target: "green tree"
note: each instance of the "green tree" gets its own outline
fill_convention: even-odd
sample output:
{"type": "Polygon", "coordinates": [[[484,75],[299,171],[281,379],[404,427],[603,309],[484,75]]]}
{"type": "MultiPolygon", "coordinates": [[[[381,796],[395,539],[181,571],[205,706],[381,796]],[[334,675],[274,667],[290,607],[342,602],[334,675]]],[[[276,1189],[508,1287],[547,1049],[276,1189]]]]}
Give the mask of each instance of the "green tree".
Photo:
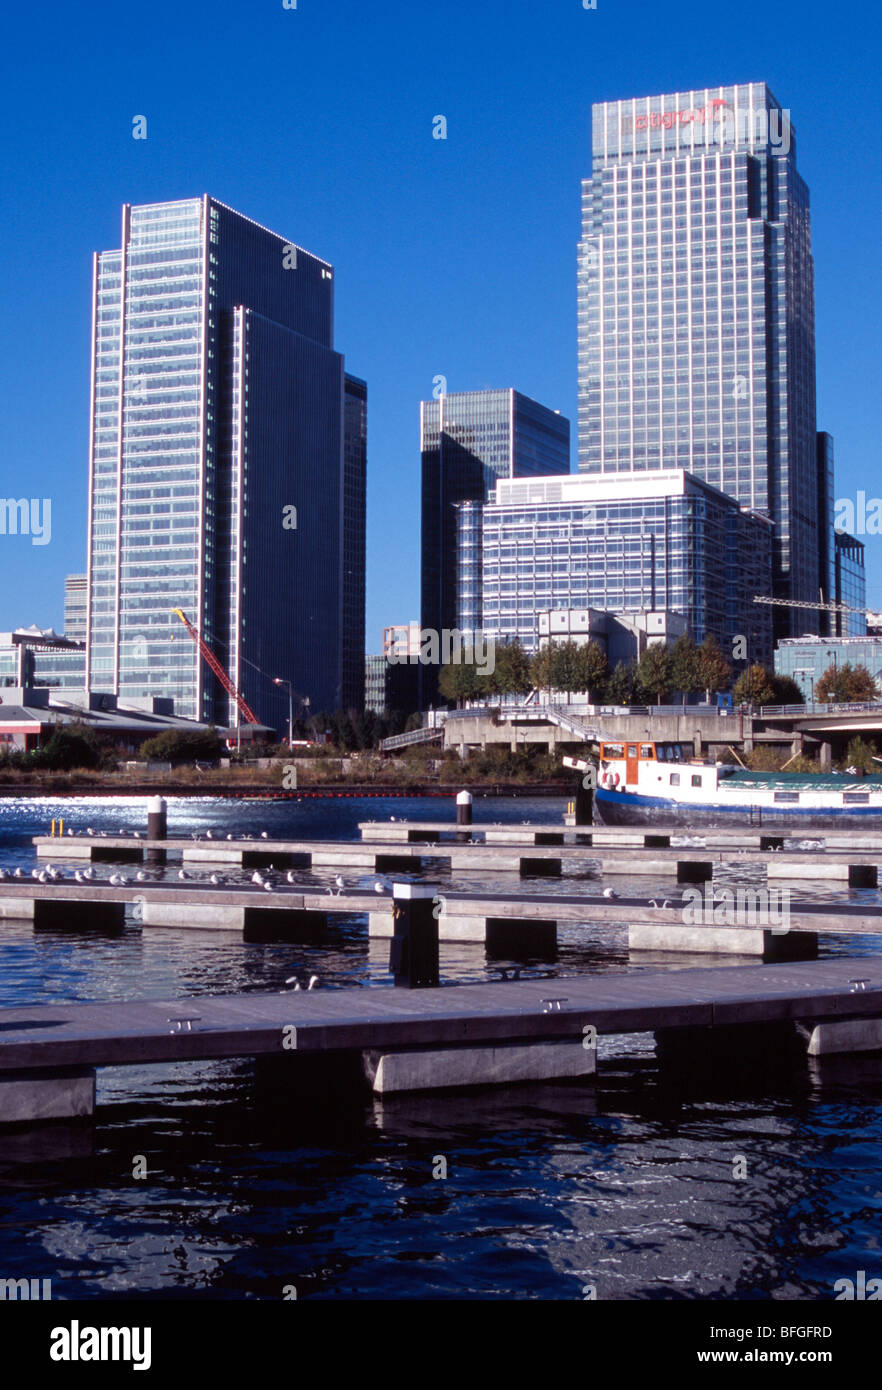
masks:
{"type": "Polygon", "coordinates": [[[545,645],[532,655],[530,669],[532,685],[539,690],[550,691],[553,684],[552,673],[553,651],[551,645],[545,645]]]}
{"type": "Polygon", "coordinates": [[[443,698],[449,701],[455,701],[458,707],[462,707],[465,701],[478,699],[484,692],[484,681],[479,673],[474,660],[465,659],[457,663],[452,662],[442,666],[439,677],[439,690],[443,698]]]}
{"type": "Polygon", "coordinates": [[[754,663],[746,668],[735,683],[734,692],[734,700],[736,704],[747,704],[762,705],[775,703],[775,693],[772,674],[761,663],[754,663]]]}
{"type": "Polygon", "coordinates": [[[882,764],[875,760],[877,750],[874,742],[865,740],[859,736],[855,736],[849,742],[845,757],[841,765],[843,769],[852,766],[878,775],[882,770],[882,764]]]}
{"type": "Polygon", "coordinates": [[[799,685],[790,677],[774,673],[771,677],[774,694],[774,702],[780,704],[804,704],[804,695],[799,685]]]}
{"type": "Polygon", "coordinates": [[[665,695],[670,693],[672,686],[672,659],[670,651],[664,643],[658,642],[647,646],[641,656],[637,668],[637,679],[641,688],[649,695],[654,696],[657,703],[661,704],[665,695]]]}
{"type": "Polygon", "coordinates": [[[634,702],[635,688],[635,665],[619,662],[612,673],[607,678],[603,694],[604,702],[612,705],[627,706],[634,702]]]}
{"type": "Polygon", "coordinates": [[[486,686],[489,693],[503,695],[527,694],[532,687],[531,666],[530,657],[518,639],[505,643],[496,643],[494,651],[495,668],[486,678],[486,686]]]}
{"type": "Polygon", "coordinates": [[[589,693],[603,686],[608,672],[608,661],[603,648],[596,642],[590,641],[578,647],[577,672],[577,683],[573,688],[580,692],[589,693]]]}
{"type": "Polygon", "coordinates": [[[141,754],[149,760],[166,761],[216,761],[222,754],[222,743],[215,729],[197,730],[169,729],[145,741],[141,747],[141,754]]]}
{"type": "Polygon", "coordinates": [[[827,668],[815,686],[816,698],[825,702],[848,703],[874,700],[878,698],[878,690],[874,678],[864,665],[847,662],[841,665],[834,665],[827,668]]]}
{"type": "Polygon", "coordinates": [[[568,640],[568,642],[553,644],[551,648],[550,665],[551,686],[555,689],[565,691],[569,697],[574,690],[580,689],[579,648],[575,642],[568,640]]]}
{"type": "Polygon", "coordinates": [[[102,756],[100,743],[94,729],[78,721],[67,725],[57,725],[49,739],[34,754],[35,765],[54,770],[68,770],[74,768],[95,768],[99,766],[102,756]]]}
{"type": "Polygon", "coordinates": [[[678,636],[671,649],[671,672],[672,688],[685,695],[694,693],[704,688],[699,668],[698,648],[689,634],[685,633],[678,636]]]}
{"type": "Polygon", "coordinates": [[[698,689],[705,692],[706,699],[709,703],[712,693],[729,689],[734,671],[716,639],[712,634],[708,634],[697,651],[697,661],[698,689]]]}

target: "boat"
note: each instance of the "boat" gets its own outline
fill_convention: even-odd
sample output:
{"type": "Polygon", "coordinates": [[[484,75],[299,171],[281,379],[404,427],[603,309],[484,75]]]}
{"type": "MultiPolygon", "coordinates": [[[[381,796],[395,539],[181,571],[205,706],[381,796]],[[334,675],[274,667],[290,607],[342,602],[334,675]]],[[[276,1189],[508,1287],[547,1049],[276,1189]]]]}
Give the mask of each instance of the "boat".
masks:
{"type": "Polygon", "coordinates": [[[621,743],[601,741],[594,799],[595,818],[604,825],[675,824],[689,826],[700,824],[742,824],[798,829],[882,825],[882,776],[830,772],[820,773],[755,772],[741,766],[695,758],[690,744],[654,741],[621,743]]]}

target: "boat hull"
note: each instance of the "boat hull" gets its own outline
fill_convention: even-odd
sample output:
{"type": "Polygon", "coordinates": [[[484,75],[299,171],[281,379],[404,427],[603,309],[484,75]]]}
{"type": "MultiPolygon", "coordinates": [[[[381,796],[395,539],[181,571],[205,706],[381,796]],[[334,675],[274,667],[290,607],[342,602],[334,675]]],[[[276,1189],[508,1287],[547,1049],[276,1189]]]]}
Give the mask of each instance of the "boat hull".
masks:
{"type": "Polygon", "coordinates": [[[662,798],[652,798],[630,792],[624,793],[598,788],[594,798],[595,820],[604,825],[635,826],[658,824],[692,827],[698,825],[724,825],[753,826],[797,832],[807,829],[882,828],[882,807],[860,807],[826,808],[771,806],[758,804],[682,803],[662,798]]]}

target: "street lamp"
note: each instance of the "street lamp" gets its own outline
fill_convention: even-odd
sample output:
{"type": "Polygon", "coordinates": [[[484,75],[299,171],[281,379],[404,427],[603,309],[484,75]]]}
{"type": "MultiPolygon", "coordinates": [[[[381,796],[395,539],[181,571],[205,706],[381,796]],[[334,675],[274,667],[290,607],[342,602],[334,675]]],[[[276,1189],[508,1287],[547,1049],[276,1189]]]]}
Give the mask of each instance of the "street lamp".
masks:
{"type": "Polygon", "coordinates": [[[274,678],[274,684],[283,687],[287,687],[289,698],[288,744],[290,749],[293,745],[293,698],[292,683],[288,680],[280,678],[274,678]]]}

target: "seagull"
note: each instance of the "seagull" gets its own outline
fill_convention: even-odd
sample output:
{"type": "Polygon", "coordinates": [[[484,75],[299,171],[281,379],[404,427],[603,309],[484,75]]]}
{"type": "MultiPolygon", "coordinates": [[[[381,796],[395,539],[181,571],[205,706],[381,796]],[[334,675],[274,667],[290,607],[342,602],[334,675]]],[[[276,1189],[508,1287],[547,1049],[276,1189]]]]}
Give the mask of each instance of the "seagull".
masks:
{"type": "Polygon", "coordinates": [[[228,833],[226,837],[227,841],[232,841],[234,837],[232,833],[228,833]]]}
{"type": "Polygon", "coordinates": [[[262,876],[258,870],[255,870],[252,875],[251,880],[254,884],[263,886],[264,880],[262,876]]]}
{"type": "Polygon", "coordinates": [[[37,875],[38,881],[45,884],[49,881],[47,873],[44,870],[37,875]]]}
{"type": "Polygon", "coordinates": [[[83,874],[77,869],[74,874],[75,881],[78,883],[82,883],[86,882],[83,874]]]}
{"type": "Polygon", "coordinates": [[[374,892],[378,894],[384,894],[386,890],[384,885],[379,881],[374,882],[374,892]]]}
{"type": "Polygon", "coordinates": [[[263,887],[265,891],[270,892],[275,891],[272,883],[268,881],[263,881],[263,887]]]}
{"type": "Polygon", "coordinates": [[[184,869],[180,869],[178,873],[178,879],[183,881],[189,879],[190,875],[188,875],[184,869]]]}
{"type": "Polygon", "coordinates": [[[139,882],[143,882],[147,880],[147,874],[140,869],[136,874],[136,880],[139,882]]]}
{"type": "Polygon", "coordinates": [[[87,828],[86,833],[89,836],[94,836],[95,831],[91,828],[87,828]]]}
{"type": "Polygon", "coordinates": [[[311,975],[307,987],[308,990],[312,990],[319,982],[319,977],[316,975],[311,975]]]}
{"type": "Polygon", "coordinates": [[[37,868],[31,869],[31,877],[35,879],[39,879],[41,871],[37,868]]]}
{"type": "Polygon", "coordinates": [[[4,869],[0,868],[0,881],[7,879],[7,874],[4,869]]]}
{"type": "Polygon", "coordinates": [[[210,839],[209,840],[214,838],[212,831],[210,829],[206,831],[206,839],[210,839]]]}
{"type": "Polygon", "coordinates": [[[288,883],[293,884],[297,881],[293,870],[288,870],[286,877],[288,883]]]}
{"type": "Polygon", "coordinates": [[[69,836],[73,836],[75,832],[72,829],[68,829],[66,833],[69,836]]]}
{"type": "Polygon", "coordinates": [[[210,883],[217,885],[221,882],[217,874],[210,874],[210,883]]]}
{"type": "Polygon", "coordinates": [[[90,880],[94,878],[94,869],[90,867],[83,871],[83,876],[86,880],[90,880]]]}
{"type": "Polygon", "coordinates": [[[264,830],[261,834],[261,838],[264,839],[268,839],[268,832],[264,830]]]}
{"type": "Polygon", "coordinates": [[[109,881],[112,886],[123,886],[127,881],[125,878],[118,874],[112,874],[109,881]]]}
{"type": "Polygon", "coordinates": [[[341,892],[345,886],[342,876],[338,875],[335,878],[335,883],[337,887],[341,892]]]}
{"type": "Polygon", "coordinates": [[[616,899],[619,895],[611,888],[605,888],[603,891],[603,897],[607,899],[616,899]]]}
{"type": "Polygon", "coordinates": [[[14,870],[13,877],[15,878],[19,878],[23,877],[23,873],[22,868],[18,867],[14,870]]]}

